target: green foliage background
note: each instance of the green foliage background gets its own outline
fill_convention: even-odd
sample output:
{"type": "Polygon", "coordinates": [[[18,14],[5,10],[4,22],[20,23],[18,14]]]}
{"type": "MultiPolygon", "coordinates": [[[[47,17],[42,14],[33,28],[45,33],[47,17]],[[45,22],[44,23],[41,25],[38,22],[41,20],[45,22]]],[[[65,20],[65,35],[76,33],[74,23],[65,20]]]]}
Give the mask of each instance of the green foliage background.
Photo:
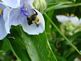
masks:
{"type": "Polygon", "coordinates": [[[76,58],[81,58],[81,51],[80,53],[81,49],[81,26],[76,28],[74,27],[70,27],[73,25],[68,25],[70,26],[63,27],[61,23],[59,23],[56,19],[56,15],[60,14],[64,14],[64,15],[68,13],[70,14],[74,14],[80,18],[81,18],[81,0],[46,0],[47,4],[47,7],[43,13],[43,15],[45,19],[46,24],[45,25],[46,27],[45,32],[37,36],[31,36],[23,32],[22,28],[19,26],[16,27],[12,26],[11,32],[12,33],[8,35],[5,39],[0,41],[0,61],[74,61],[75,58],[78,57],[76,58]],[[68,29],[64,29],[66,28],[68,27],[68,29]],[[76,32],[74,31],[79,30],[76,32]],[[73,29],[74,28],[76,29],[73,29]]]}

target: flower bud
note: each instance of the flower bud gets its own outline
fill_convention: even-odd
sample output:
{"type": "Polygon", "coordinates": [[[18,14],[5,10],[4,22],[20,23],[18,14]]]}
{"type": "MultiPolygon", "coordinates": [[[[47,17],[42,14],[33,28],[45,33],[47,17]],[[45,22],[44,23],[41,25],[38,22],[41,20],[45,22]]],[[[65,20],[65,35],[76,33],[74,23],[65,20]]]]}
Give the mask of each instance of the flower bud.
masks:
{"type": "Polygon", "coordinates": [[[34,7],[40,11],[43,12],[46,8],[47,7],[46,2],[45,0],[34,0],[34,7]]]}

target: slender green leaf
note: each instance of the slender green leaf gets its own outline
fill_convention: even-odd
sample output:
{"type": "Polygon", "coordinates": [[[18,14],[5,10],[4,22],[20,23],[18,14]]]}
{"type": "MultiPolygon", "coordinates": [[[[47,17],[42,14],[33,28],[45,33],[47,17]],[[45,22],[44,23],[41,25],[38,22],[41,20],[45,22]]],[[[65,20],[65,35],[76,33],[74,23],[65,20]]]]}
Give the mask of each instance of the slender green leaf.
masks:
{"type": "Polygon", "coordinates": [[[54,54],[51,49],[50,45],[47,39],[46,40],[46,36],[45,33],[41,34],[37,36],[28,36],[22,32],[22,37],[24,40],[27,50],[28,53],[32,61],[57,61],[57,60],[54,54]]]}

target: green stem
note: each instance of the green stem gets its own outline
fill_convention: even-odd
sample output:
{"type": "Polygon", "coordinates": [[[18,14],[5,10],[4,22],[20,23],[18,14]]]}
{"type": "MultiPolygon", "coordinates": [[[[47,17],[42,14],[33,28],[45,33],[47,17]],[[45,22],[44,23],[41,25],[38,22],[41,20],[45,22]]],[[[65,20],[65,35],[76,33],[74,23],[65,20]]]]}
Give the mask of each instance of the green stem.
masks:
{"type": "Polygon", "coordinates": [[[55,27],[56,29],[59,33],[69,44],[71,46],[81,55],[80,51],[78,50],[76,46],[74,46],[68,38],[64,35],[54,23],[48,16],[45,12],[44,14],[52,25],[53,25],[54,29],[55,27]]]}

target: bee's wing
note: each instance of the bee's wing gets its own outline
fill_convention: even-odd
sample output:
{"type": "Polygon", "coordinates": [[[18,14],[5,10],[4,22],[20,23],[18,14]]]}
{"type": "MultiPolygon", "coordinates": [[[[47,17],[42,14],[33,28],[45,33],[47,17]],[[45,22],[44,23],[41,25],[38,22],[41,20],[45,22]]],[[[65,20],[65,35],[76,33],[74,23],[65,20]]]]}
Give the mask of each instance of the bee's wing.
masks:
{"type": "Polygon", "coordinates": [[[69,21],[69,17],[67,16],[61,15],[57,15],[56,18],[59,22],[63,23],[69,21]]]}

